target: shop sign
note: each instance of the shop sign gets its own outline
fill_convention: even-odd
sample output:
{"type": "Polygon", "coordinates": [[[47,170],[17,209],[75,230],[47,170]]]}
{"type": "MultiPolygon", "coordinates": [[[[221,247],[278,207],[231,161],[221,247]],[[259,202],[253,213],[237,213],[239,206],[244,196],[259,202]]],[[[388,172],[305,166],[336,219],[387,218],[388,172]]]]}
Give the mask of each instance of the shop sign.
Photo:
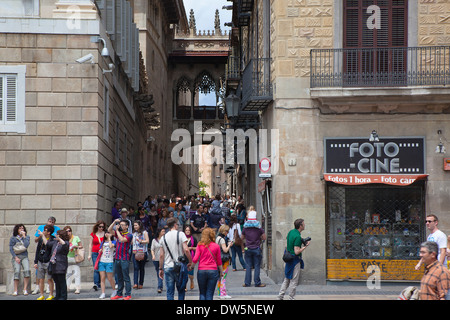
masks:
{"type": "Polygon", "coordinates": [[[380,138],[379,141],[370,141],[366,138],[324,138],[324,157],[325,179],[336,183],[347,184],[381,183],[399,185],[408,185],[415,181],[418,177],[425,174],[425,139],[422,137],[404,137],[400,138],[380,138]]]}
{"type": "Polygon", "coordinates": [[[384,184],[400,186],[407,186],[413,183],[418,180],[426,179],[428,175],[357,175],[335,174],[324,174],[325,181],[330,181],[338,184],[349,185],[359,185],[376,183],[380,184],[384,184]]]}
{"type": "Polygon", "coordinates": [[[380,280],[397,280],[420,281],[423,275],[423,266],[420,270],[416,270],[415,267],[418,261],[416,260],[380,260],[358,259],[327,259],[327,279],[334,280],[367,280],[372,274],[375,269],[378,271],[381,278],[380,280]]]}

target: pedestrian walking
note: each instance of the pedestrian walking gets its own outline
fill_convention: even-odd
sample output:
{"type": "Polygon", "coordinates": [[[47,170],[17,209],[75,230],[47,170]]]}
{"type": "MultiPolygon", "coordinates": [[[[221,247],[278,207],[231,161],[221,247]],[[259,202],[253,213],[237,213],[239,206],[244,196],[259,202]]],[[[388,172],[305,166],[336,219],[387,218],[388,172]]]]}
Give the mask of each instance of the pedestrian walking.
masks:
{"type": "MultiPolygon", "coordinates": [[[[192,258],[194,257],[196,248],[198,243],[197,241],[193,235],[193,231],[191,226],[189,225],[185,225],[184,228],[184,232],[188,240],[188,248],[190,252],[192,258]]],[[[194,290],[194,270],[192,269],[193,270],[188,270],[188,275],[190,282],[190,290],[194,290]]]]}
{"type": "Polygon", "coordinates": [[[233,271],[237,271],[236,256],[237,255],[241,265],[244,271],[246,271],[246,264],[243,257],[245,251],[244,248],[244,244],[241,238],[242,234],[240,225],[237,221],[237,216],[233,213],[230,217],[230,223],[229,225],[230,229],[228,235],[229,240],[234,244],[231,247],[231,260],[233,271]]]}
{"type": "Polygon", "coordinates": [[[23,286],[24,284],[23,293],[25,296],[28,295],[28,288],[31,275],[29,259],[28,258],[28,248],[30,244],[30,238],[27,234],[26,227],[22,224],[16,224],[13,230],[13,234],[10,239],[9,246],[9,250],[11,254],[12,258],[13,274],[14,283],[13,296],[18,296],[18,288],[20,277],[20,270],[23,269],[23,286]]]}
{"type": "Polygon", "coordinates": [[[233,244],[227,237],[230,229],[228,225],[222,225],[219,229],[218,235],[216,239],[216,243],[220,246],[221,253],[222,267],[223,273],[221,278],[220,278],[217,286],[218,290],[219,299],[231,299],[232,297],[227,294],[226,280],[230,263],[231,257],[231,253],[230,249],[233,244]]]}
{"type": "Polygon", "coordinates": [[[161,243],[161,238],[165,233],[165,229],[157,229],[154,239],[152,240],[151,249],[152,260],[156,271],[158,285],[157,286],[157,293],[161,293],[163,289],[163,279],[159,277],[160,264],[159,262],[161,243]]]}
{"type": "Polygon", "coordinates": [[[67,226],[62,229],[66,231],[69,237],[69,244],[68,263],[68,267],[66,275],[67,289],[70,290],[70,287],[73,281],[74,282],[75,288],[74,294],[79,294],[81,289],[81,271],[79,266],[75,258],[77,251],[83,249],[82,245],[81,240],[78,236],[73,235],[73,229],[69,226],[67,226]]]}
{"type": "Polygon", "coordinates": [[[133,228],[134,230],[133,235],[132,250],[133,254],[132,255],[134,274],[134,284],[133,289],[142,289],[144,281],[145,273],[145,266],[148,256],[148,249],[149,239],[148,232],[144,229],[144,225],[141,220],[136,220],[133,224],[133,228]]]}
{"type": "Polygon", "coordinates": [[[215,243],[215,231],[211,228],[205,228],[202,233],[200,242],[198,244],[191,268],[198,262],[197,280],[199,289],[199,296],[200,300],[213,300],[214,292],[218,281],[223,275],[222,263],[219,245],[215,243]]]}
{"type": "MultiPolygon", "coordinates": [[[[437,260],[445,266],[447,266],[447,237],[440,229],[439,231],[438,225],[439,221],[437,215],[431,214],[426,216],[426,226],[430,233],[427,238],[427,241],[437,242],[439,250],[437,257],[437,260]]],[[[415,268],[419,270],[423,263],[422,258],[415,268]]]]}
{"type": "Polygon", "coordinates": [[[261,283],[260,274],[260,270],[262,254],[261,247],[261,241],[266,240],[266,235],[264,231],[261,227],[260,222],[256,219],[257,211],[250,211],[248,214],[248,220],[244,223],[242,233],[241,239],[245,241],[247,249],[245,253],[246,270],[245,281],[243,285],[244,287],[248,287],[251,285],[252,273],[252,268],[254,268],[254,278],[255,287],[265,287],[266,285],[261,283]]]}
{"type": "Polygon", "coordinates": [[[207,218],[204,213],[204,206],[202,205],[198,205],[197,208],[197,212],[191,216],[191,226],[193,230],[194,234],[193,234],[198,242],[201,238],[202,231],[207,227],[207,218]]]}
{"type": "Polygon", "coordinates": [[[305,228],[305,223],[303,219],[296,219],[294,222],[294,229],[290,230],[287,236],[287,244],[286,249],[293,257],[292,261],[286,262],[285,267],[285,277],[283,282],[278,296],[278,300],[283,300],[286,292],[288,292],[289,298],[290,300],[294,300],[295,295],[298,284],[300,277],[300,270],[303,269],[304,264],[302,258],[302,253],[309,244],[309,241],[303,244],[301,233],[305,228]]]}
{"type": "Polygon", "coordinates": [[[420,300],[445,300],[449,289],[450,289],[450,271],[437,259],[439,252],[439,248],[437,243],[432,241],[428,241],[421,244],[420,249],[420,257],[425,266],[425,273],[421,280],[421,283],[419,297],[420,300]]]}
{"type": "Polygon", "coordinates": [[[108,232],[111,233],[115,232],[116,243],[115,262],[114,264],[118,287],[116,296],[115,296],[110,299],[115,300],[121,299],[125,300],[131,300],[131,283],[129,273],[130,249],[132,245],[132,241],[133,237],[131,233],[129,233],[129,220],[125,219],[117,219],[108,227],[108,232]],[[125,296],[122,295],[125,288],[125,296]]]}
{"type": "Polygon", "coordinates": [[[184,300],[185,296],[185,289],[188,277],[187,268],[191,265],[192,261],[188,247],[186,235],[182,232],[178,232],[178,220],[174,218],[168,218],[167,225],[170,231],[165,234],[161,239],[159,275],[161,279],[165,278],[167,291],[167,300],[174,300],[175,286],[177,289],[179,300],[184,300]]]}
{"type": "Polygon", "coordinates": [[[107,278],[113,290],[110,299],[116,296],[115,284],[114,273],[114,259],[116,242],[113,236],[110,232],[106,231],[105,233],[104,240],[101,245],[99,252],[100,256],[100,260],[98,264],[98,271],[100,275],[101,287],[102,292],[99,299],[105,299],[106,283],[106,278],[107,278]]]}
{"type": "Polygon", "coordinates": [[[51,242],[51,255],[49,263],[49,267],[53,280],[55,284],[55,290],[56,294],[53,300],[67,300],[67,288],[66,275],[68,267],[68,256],[70,244],[69,241],[71,236],[64,230],[59,230],[55,238],[51,242]]]}
{"type": "MultiPolygon", "coordinates": [[[[99,255],[100,245],[104,241],[104,237],[106,229],[106,223],[100,219],[94,226],[91,234],[90,235],[89,252],[88,256],[88,260],[92,261],[93,266],[95,267],[97,259],[99,255]]],[[[93,284],[93,288],[96,292],[100,286],[100,275],[98,271],[94,267],[93,284]]]]}

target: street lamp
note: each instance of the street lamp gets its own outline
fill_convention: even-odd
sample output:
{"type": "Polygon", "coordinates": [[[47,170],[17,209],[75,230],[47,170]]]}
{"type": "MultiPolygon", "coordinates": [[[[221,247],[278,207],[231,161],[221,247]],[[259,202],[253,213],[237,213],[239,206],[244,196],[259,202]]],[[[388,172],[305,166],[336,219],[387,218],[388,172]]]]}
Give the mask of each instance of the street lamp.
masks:
{"type": "Polygon", "coordinates": [[[225,104],[227,115],[230,119],[233,119],[237,117],[239,113],[240,104],[241,102],[239,97],[233,93],[231,93],[223,100],[225,100],[225,104]]]}

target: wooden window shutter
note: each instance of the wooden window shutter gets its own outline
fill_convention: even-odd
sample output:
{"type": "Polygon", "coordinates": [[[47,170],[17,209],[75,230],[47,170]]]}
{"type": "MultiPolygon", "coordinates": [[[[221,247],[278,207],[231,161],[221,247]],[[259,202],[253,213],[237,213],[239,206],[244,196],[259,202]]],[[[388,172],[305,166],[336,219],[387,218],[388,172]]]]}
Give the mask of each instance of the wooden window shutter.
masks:
{"type": "Polygon", "coordinates": [[[115,19],[115,39],[114,37],[116,54],[120,57],[123,55],[123,25],[122,12],[124,9],[124,0],[116,0],[115,19]]]}
{"type": "Polygon", "coordinates": [[[17,88],[18,82],[17,75],[13,74],[5,74],[0,76],[0,123],[5,124],[17,123],[17,88]]]}
{"type": "Polygon", "coordinates": [[[17,119],[17,75],[7,75],[6,78],[6,123],[15,123],[17,119]]]}
{"type": "Polygon", "coordinates": [[[407,46],[407,0],[344,0],[344,48],[359,48],[398,47],[403,47],[407,46]],[[381,11],[381,29],[369,29],[366,24],[367,20],[373,13],[367,13],[367,8],[374,4],[379,7],[381,11]]]}
{"type": "Polygon", "coordinates": [[[111,39],[112,40],[116,39],[115,38],[115,25],[116,13],[115,15],[116,6],[115,4],[116,0],[105,0],[106,2],[106,28],[107,32],[111,39]]]}

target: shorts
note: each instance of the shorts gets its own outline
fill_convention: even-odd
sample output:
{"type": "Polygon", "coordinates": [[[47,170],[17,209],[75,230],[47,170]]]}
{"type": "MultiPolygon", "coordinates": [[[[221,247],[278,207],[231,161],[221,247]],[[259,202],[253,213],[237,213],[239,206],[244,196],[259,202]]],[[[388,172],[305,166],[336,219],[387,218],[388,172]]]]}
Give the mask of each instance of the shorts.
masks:
{"type": "Polygon", "coordinates": [[[98,269],[97,271],[101,272],[101,271],[109,273],[113,273],[114,269],[114,264],[113,262],[107,263],[109,262],[99,262],[98,269]]]}
{"type": "Polygon", "coordinates": [[[48,267],[50,262],[45,263],[38,261],[37,276],[36,274],[37,279],[45,279],[46,273],[48,276],[48,278],[52,278],[51,277],[48,273],[48,267]]]}
{"type": "Polygon", "coordinates": [[[19,280],[20,278],[20,273],[21,267],[23,270],[23,276],[26,277],[30,277],[31,275],[30,266],[29,261],[27,256],[23,256],[19,255],[15,255],[20,259],[20,263],[17,263],[13,257],[12,262],[12,264],[14,272],[14,280],[19,280]]]}

